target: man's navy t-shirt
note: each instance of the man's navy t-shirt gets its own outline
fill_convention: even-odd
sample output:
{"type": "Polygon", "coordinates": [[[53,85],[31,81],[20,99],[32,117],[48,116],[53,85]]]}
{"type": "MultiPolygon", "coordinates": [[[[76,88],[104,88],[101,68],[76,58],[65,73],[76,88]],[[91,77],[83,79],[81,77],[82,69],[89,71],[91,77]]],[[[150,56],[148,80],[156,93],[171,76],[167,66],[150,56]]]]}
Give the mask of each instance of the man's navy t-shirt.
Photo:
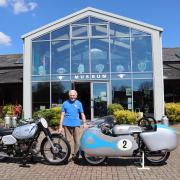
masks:
{"type": "Polygon", "coordinates": [[[77,100],[73,101],[73,102],[69,100],[67,100],[63,103],[62,108],[62,112],[65,112],[64,120],[63,125],[66,126],[70,126],[74,127],[76,126],[80,126],[80,122],[79,113],[83,113],[84,112],[83,109],[81,102],[77,100]]]}

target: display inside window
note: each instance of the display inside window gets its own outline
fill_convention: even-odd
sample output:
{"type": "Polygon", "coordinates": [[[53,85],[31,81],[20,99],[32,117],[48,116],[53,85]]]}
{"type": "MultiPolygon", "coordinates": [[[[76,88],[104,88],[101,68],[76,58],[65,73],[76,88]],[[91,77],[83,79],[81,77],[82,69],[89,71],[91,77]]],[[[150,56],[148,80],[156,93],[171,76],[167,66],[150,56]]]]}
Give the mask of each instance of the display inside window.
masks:
{"type": "Polygon", "coordinates": [[[85,73],[89,73],[89,68],[90,70],[89,63],[89,41],[87,40],[74,40],[70,43],[72,44],[71,49],[71,72],[74,73],[81,73],[79,74],[85,73]]]}
{"type": "Polygon", "coordinates": [[[51,73],[54,74],[66,74],[70,73],[70,44],[69,40],[64,40],[62,41],[52,41],[51,49],[52,53],[51,66],[51,73]]]}
{"type": "Polygon", "coordinates": [[[152,71],[152,52],[151,37],[149,36],[144,36],[142,37],[134,37],[132,43],[132,63],[133,71],[136,72],[145,72],[152,71]]]}
{"type": "Polygon", "coordinates": [[[128,38],[111,38],[110,42],[111,58],[111,71],[115,73],[130,72],[131,70],[131,64],[130,47],[130,39],[128,38]]]}
{"type": "Polygon", "coordinates": [[[33,42],[33,46],[32,47],[33,51],[32,56],[32,75],[37,75],[41,76],[48,75],[50,71],[50,46],[49,42],[45,42],[46,41],[42,42],[33,42]]]}
{"type": "Polygon", "coordinates": [[[90,49],[91,57],[91,72],[94,73],[98,73],[109,72],[109,50],[108,39],[92,39],[91,42],[91,51],[90,49]]]}

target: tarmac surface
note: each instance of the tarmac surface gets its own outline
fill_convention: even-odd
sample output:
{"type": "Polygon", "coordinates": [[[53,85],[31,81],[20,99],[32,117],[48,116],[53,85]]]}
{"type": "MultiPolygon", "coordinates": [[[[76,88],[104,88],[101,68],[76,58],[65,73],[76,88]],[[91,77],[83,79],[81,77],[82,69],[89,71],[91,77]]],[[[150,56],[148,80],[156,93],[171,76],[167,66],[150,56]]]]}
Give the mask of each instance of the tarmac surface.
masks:
{"type": "Polygon", "coordinates": [[[138,160],[128,159],[109,159],[105,165],[91,166],[84,162],[81,158],[78,164],[76,164],[72,161],[65,165],[58,165],[54,166],[45,164],[43,159],[39,157],[36,163],[30,163],[28,167],[20,167],[19,160],[9,159],[3,162],[0,162],[0,180],[62,180],[81,180],[79,179],[86,180],[99,180],[103,179],[108,180],[165,180],[180,180],[180,124],[172,126],[177,130],[178,144],[177,149],[172,152],[169,158],[165,164],[160,166],[144,166],[150,168],[149,170],[140,170],[137,168],[141,167],[138,160]]]}

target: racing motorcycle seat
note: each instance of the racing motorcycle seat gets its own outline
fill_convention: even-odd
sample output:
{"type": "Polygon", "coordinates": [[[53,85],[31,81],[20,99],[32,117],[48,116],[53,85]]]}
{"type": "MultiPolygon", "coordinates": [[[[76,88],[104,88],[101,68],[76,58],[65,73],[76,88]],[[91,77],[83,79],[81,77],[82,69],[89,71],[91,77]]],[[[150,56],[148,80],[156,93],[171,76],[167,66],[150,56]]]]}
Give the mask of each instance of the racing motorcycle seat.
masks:
{"type": "Polygon", "coordinates": [[[14,129],[10,128],[11,129],[2,128],[1,126],[0,131],[0,136],[3,136],[12,134],[12,133],[14,129]]]}

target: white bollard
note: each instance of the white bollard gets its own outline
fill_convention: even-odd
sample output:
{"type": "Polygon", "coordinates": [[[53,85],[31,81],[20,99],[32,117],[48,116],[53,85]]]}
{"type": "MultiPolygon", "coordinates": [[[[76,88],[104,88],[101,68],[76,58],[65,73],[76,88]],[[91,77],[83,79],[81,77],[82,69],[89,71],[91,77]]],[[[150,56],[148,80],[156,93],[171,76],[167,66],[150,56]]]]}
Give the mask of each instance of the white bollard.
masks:
{"type": "Polygon", "coordinates": [[[10,116],[8,116],[7,113],[4,119],[5,123],[5,128],[10,128],[11,120],[10,116]]]}

